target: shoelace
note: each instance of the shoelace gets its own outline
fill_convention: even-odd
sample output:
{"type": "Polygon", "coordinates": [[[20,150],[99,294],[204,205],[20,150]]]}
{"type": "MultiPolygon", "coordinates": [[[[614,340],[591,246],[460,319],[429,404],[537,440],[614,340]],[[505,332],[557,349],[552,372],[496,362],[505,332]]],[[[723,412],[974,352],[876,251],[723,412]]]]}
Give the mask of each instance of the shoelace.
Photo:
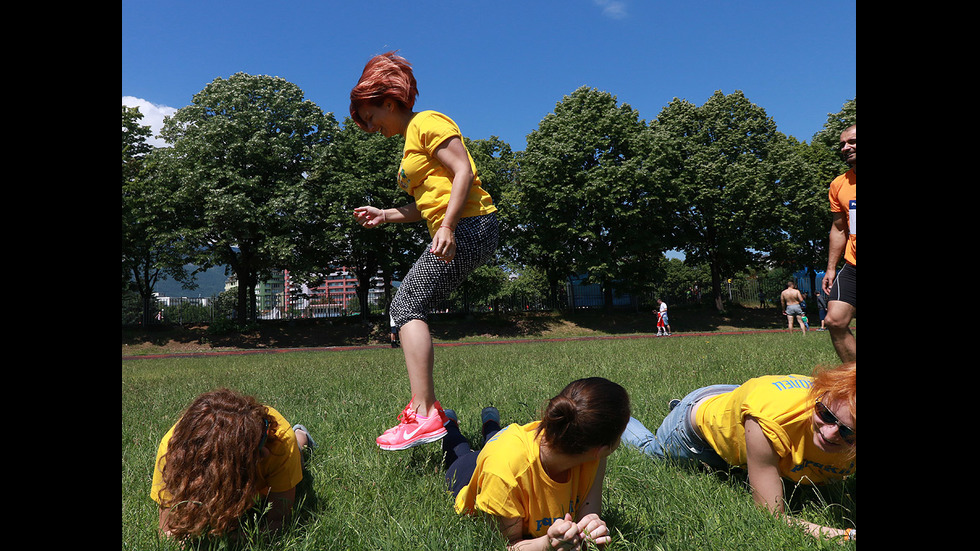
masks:
{"type": "Polygon", "coordinates": [[[398,415],[398,419],[401,424],[408,424],[416,421],[416,413],[410,410],[407,405],[404,411],[398,415]]]}

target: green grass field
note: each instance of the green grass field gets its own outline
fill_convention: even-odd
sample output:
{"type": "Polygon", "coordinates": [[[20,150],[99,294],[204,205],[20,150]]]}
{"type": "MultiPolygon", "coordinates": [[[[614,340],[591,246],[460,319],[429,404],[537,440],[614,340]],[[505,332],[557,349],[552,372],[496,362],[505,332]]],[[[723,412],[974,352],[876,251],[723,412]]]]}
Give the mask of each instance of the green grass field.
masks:
{"type": "MultiPolygon", "coordinates": [[[[253,549],[406,550],[498,550],[505,546],[493,527],[482,519],[457,515],[445,490],[438,442],[399,452],[381,451],[373,439],[391,424],[410,398],[402,351],[378,347],[365,350],[301,352],[131,360],[122,361],[122,550],[179,549],[156,536],[157,508],[148,496],[158,441],[196,394],[224,386],[252,395],[279,410],[291,422],[307,425],[319,445],[308,461],[308,476],[300,488],[305,498],[288,531],[274,541],[254,541],[248,546],[253,549]]],[[[697,387],[717,383],[738,383],[763,374],[809,374],[817,364],[835,364],[837,359],[826,333],[764,333],[756,334],[491,344],[436,348],[436,392],[443,406],[458,411],[462,430],[473,442],[479,438],[479,410],[490,403],[499,408],[504,422],[531,422],[545,401],[575,378],[598,375],[620,383],[630,392],[634,416],[654,430],[667,412],[667,402],[697,387]]],[[[610,457],[603,498],[603,516],[615,537],[607,550],[743,549],[747,550],[840,549],[839,543],[816,540],[756,508],[741,478],[681,470],[655,462],[623,446],[610,457]]],[[[817,490],[807,487],[786,488],[795,516],[840,528],[856,526],[856,475],[843,484],[817,490]]],[[[228,548],[226,542],[217,542],[212,548],[228,548]]]]}

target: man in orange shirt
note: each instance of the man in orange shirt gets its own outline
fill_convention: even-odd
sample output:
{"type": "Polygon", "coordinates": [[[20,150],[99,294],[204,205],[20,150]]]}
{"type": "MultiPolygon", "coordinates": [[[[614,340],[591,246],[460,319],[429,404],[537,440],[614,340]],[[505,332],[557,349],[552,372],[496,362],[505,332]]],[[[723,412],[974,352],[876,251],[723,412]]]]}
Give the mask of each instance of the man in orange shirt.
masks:
{"type": "Polygon", "coordinates": [[[825,324],[830,333],[832,342],[842,362],[856,361],[856,344],[854,336],[848,326],[856,313],[856,124],[843,131],[840,140],[840,154],[850,168],[846,173],[837,177],[830,185],[829,198],[833,220],[829,237],[829,257],[826,272],[822,282],[823,291],[829,296],[825,324]],[[845,262],[838,272],[837,265],[842,256],[845,262]]]}

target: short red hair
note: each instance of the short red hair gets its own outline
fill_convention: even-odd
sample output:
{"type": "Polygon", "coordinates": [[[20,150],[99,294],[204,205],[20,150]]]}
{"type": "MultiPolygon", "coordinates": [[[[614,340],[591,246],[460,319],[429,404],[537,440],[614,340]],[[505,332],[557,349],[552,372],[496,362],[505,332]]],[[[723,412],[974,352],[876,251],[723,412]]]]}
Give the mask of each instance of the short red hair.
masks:
{"type": "Polygon", "coordinates": [[[814,380],[810,390],[811,397],[815,400],[827,394],[826,403],[841,403],[847,406],[856,424],[856,362],[849,362],[833,368],[828,368],[824,366],[818,366],[813,373],[814,380]]]}
{"type": "Polygon", "coordinates": [[[407,109],[413,109],[418,92],[417,83],[410,63],[404,58],[398,55],[393,51],[375,56],[368,61],[356,86],[350,92],[350,114],[355,123],[361,128],[366,130],[366,125],[358,113],[358,109],[365,104],[379,105],[387,99],[393,99],[407,109]]]}
{"type": "MultiPolygon", "coordinates": [[[[822,398],[825,404],[844,404],[848,409],[855,425],[850,428],[856,429],[856,362],[851,361],[832,368],[818,366],[813,373],[813,382],[808,395],[814,402],[822,398]]],[[[852,445],[849,452],[852,457],[856,456],[856,447],[852,445]]]]}

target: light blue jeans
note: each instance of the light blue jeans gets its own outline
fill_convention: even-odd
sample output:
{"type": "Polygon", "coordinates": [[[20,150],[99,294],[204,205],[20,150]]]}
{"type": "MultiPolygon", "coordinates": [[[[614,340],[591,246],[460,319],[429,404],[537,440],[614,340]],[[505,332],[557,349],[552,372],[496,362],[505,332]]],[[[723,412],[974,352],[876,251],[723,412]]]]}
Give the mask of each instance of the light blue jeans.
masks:
{"type": "Polygon", "coordinates": [[[718,455],[710,445],[700,438],[690,422],[690,414],[694,404],[699,400],[714,395],[730,392],[739,385],[713,385],[693,391],[686,396],[669,413],[654,435],[639,421],[631,416],[622,438],[622,442],[637,448],[641,451],[656,458],[694,466],[704,463],[715,469],[726,470],[730,467],[727,462],[718,455]]]}

